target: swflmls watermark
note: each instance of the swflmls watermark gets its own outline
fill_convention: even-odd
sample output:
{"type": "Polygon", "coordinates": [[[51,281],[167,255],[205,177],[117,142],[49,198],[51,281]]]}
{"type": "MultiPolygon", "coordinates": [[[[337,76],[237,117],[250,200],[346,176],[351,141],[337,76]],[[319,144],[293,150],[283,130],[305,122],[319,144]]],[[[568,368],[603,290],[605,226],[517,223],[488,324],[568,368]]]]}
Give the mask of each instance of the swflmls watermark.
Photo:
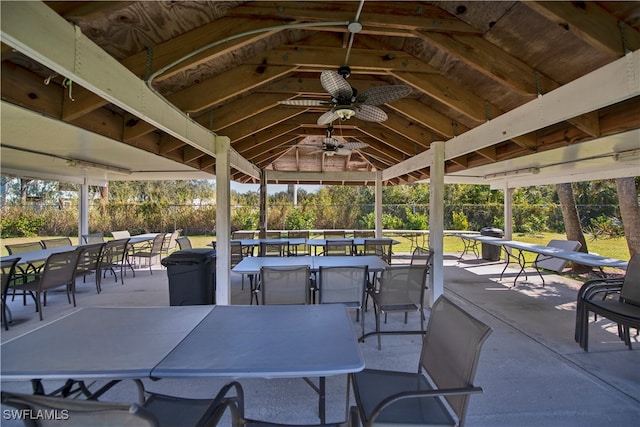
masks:
{"type": "Polygon", "coordinates": [[[57,410],[59,409],[38,410],[32,409],[4,409],[2,415],[4,420],[48,420],[63,421],[69,419],[69,411],[66,409],[57,410]]]}

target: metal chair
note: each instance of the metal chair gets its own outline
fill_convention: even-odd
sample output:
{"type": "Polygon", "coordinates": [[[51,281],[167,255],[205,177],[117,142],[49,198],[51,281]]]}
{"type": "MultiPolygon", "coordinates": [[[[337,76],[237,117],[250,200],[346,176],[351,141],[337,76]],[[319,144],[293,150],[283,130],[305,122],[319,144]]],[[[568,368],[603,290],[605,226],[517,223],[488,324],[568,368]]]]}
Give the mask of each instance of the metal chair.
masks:
{"type": "Polygon", "coordinates": [[[362,255],[375,255],[379,257],[388,264],[391,264],[392,256],[392,241],[389,239],[364,239],[364,247],[362,255]]]}
{"type": "Polygon", "coordinates": [[[99,266],[101,261],[102,253],[106,243],[95,243],[93,244],[85,245],[80,247],[81,252],[79,257],[78,264],[76,271],[76,277],[83,277],[83,281],[86,282],[86,275],[95,274],[95,283],[97,292],[100,293],[100,281],[99,266]]]}
{"type": "Polygon", "coordinates": [[[373,230],[354,230],[354,238],[375,238],[375,231],[373,230]]]}
{"type": "MultiPolygon", "coordinates": [[[[10,285],[12,289],[12,300],[15,298],[16,294],[23,294],[23,304],[26,304],[26,293],[19,288],[20,285],[28,282],[34,280],[44,265],[44,261],[40,262],[35,262],[16,266],[15,276],[10,285]]],[[[10,256],[27,252],[39,251],[43,249],[41,242],[37,241],[38,242],[31,242],[15,244],[9,244],[5,246],[10,256]]]]}
{"type": "Polygon", "coordinates": [[[145,258],[148,259],[148,264],[151,275],[152,273],[152,269],[153,259],[157,257],[158,263],[163,252],[163,247],[165,240],[165,233],[160,233],[156,236],[155,236],[151,244],[148,249],[144,248],[135,252],[132,256],[139,259],[145,258]]]}
{"type": "Polygon", "coordinates": [[[120,270],[121,283],[124,284],[124,273],[125,263],[132,271],[135,278],[135,272],[132,266],[128,263],[127,258],[128,244],[129,238],[107,241],[105,245],[99,266],[98,274],[102,276],[98,283],[99,291],[101,291],[102,278],[106,272],[108,270],[112,272],[117,284],[117,276],[116,269],[120,270]]]}
{"type": "Polygon", "coordinates": [[[130,238],[131,236],[130,232],[127,230],[122,230],[118,231],[112,231],[111,233],[114,240],[117,240],[125,238],[130,238]]]}
{"type": "Polygon", "coordinates": [[[44,417],[38,418],[37,425],[42,427],[65,426],[133,426],[137,427],[192,426],[202,427],[217,425],[226,407],[222,401],[222,397],[213,399],[195,399],[170,396],[154,393],[147,393],[147,397],[143,403],[120,403],[92,400],[85,400],[6,392],[2,391],[1,400],[3,404],[34,414],[58,414],[59,416],[44,417]]]}
{"type": "Polygon", "coordinates": [[[346,231],[342,230],[325,230],[323,233],[324,239],[328,239],[345,238],[346,236],[346,231]]]}
{"type": "Polygon", "coordinates": [[[51,239],[41,240],[41,243],[44,249],[56,248],[61,247],[72,246],[72,242],[70,238],[68,237],[65,237],[61,238],[57,238],[51,239]]]}
{"type": "Polygon", "coordinates": [[[76,307],[75,290],[76,269],[82,248],[78,249],[51,254],[46,260],[41,272],[38,276],[36,280],[21,285],[23,290],[31,294],[36,304],[36,310],[39,312],[40,320],[43,320],[42,310],[42,306],[46,304],[46,292],[57,287],[65,286],[69,303],[73,302],[73,306],[76,307]]]}
{"type": "Polygon", "coordinates": [[[366,426],[382,424],[395,425],[418,425],[463,426],[471,393],[482,393],[481,388],[474,385],[476,370],[482,346],[492,331],[490,327],[471,316],[446,297],[442,295],[433,305],[422,347],[417,372],[402,372],[368,369],[350,376],[360,420],[366,426]]]}
{"type": "Polygon", "coordinates": [[[618,324],[618,335],[631,350],[630,327],[640,331],[640,254],[635,254],[628,263],[626,275],[623,279],[596,279],[585,282],[578,293],[577,300],[575,335],[575,340],[584,350],[588,352],[589,334],[589,315],[592,311],[596,315],[600,315],[618,324]]]}
{"type": "Polygon", "coordinates": [[[353,242],[350,240],[338,240],[326,239],[323,252],[323,255],[328,256],[349,256],[353,255],[353,242]]]}
{"type": "Polygon", "coordinates": [[[350,310],[356,310],[356,320],[359,320],[360,313],[362,313],[361,326],[363,336],[364,330],[365,320],[364,316],[365,312],[363,308],[364,306],[366,287],[368,279],[368,266],[364,266],[342,267],[320,267],[318,278],[318,291],[320,304],[334,303],[340,303],[345,304],[350,310]]]}
{"type": "Polygon", "coordinates": [[[190,240],[187,236],[177,237],[176,241],[178,245],[180,250],[191,249],[192,249],[192,245],[190,240]]]}
{"type": "Polygon", "coordinates": [[[259,252],[259,256],[263,257],[270,256],[274,256],[283,257],[288,256],[289,252],[289,242],[286,240],[282,240],[280,241],[272,241],[268,242],[262,241],[260,243],[259,252]]]}
{"type": "Polygon", "coordinates": [[[5,330],[9,330],[8,325],[11,317],[10,312],[6,303],[6,298],[10,283],[14,277],[15,269],[20,257],[9,259],[1,260],[1,285],[0,301],[1,305],[0,310],[1,321],[5,326],[5,330]]]}
{"type": "MultiPolygon", "coordinates": [[[[260,281],[254,293],[260,292],[263,304],[310,304],[310,267],[307,265],[288,265],[290,266],[272,267],[262,267],[260,273],[260,281]]],[[[256,303],[258,303],[258,299],[256,294],[256,303]]]]}
{"type": "Polygon", "coordinates": [[[174,251],[177,245],[177,241],[176,241],[178,237],[182,231],[182,229],[177,229],[172,232],[165,235],[162,252],[167,256],[174,251]]]}
{"type": "Polygon", "coordinates": [[[105,242],[104,235],[103,233],[92,233],[90,234],[82,235],[82,239],[85,244],[101,243],[105,242]]]}
{"type": "Polygon", "coordinates": [[[305,256],[310,255],[310,246],[306,242],[310,236],[310,232],[307,230],[289,230],[288,233],[288,239],[305,239],[305,242],[300,244],[293,244],[289,243],[289,255],[294,256],[305,256]]]}
{"type": "Polygon", "coordinates": [[[424,333],[424,295],[427,270],[425,266],[398,265],[387,268],[381,274],[376,288],[371,285],[367,291],[373,301],[376,324],[376,331],[362,336],[378,335],[378,348],[381,349],[381,334],[405,334],[424,333]],[[408,312],[417,312],[420,316],[420,331],[380,331],[380,318],[383,313],[386,319],[388,313],[404,313],[406,324],[408,319],[408,312]]]}

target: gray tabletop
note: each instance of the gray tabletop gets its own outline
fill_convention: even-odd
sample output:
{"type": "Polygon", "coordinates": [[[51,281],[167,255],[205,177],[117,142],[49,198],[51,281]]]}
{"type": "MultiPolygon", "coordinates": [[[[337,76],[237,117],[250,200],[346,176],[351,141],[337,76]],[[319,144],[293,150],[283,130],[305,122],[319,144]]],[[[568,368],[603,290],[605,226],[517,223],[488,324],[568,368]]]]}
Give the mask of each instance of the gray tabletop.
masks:
{"type": "Polygon", "coordinates": [[[370,271],[381,271],[388,267],[388,264],[383,261],[380,257],[373,255],[368,255],[364,256],[310,256],[288,257],[246,257],[231,270],[234,272],[244,274],[259,274],[261,267],[285,266],[300,265],[308,265],[312,271],[317,271],[322,266],[356,266],[367,265],[370,271]]]}
{"type": "Polygon", "coordinates": [[[121,379],[149,377],[153,368],[195,328],[213,308],[212,306],[189,306],[185,307],[157,307],[105,308],[89,307],[81,309],[3,344],[0,348],[2,356],[0,372],[3,380],[60,379],[121,379]]]}
{"type": "Polygon", "coordinates": [[[327,305],[218,306],[153,370],[152,375],[159,378],[174,377],[198,377],[219,376],[235,378],[249,377],[272,378],[302,377],[315,376],[319,377],[357,372],[364,369],[364,360],[346,307],[340,304],[327,305]]]}
{"type": "Polygon", "coordinates": [[[0,261],[1,260],[11,259],[19,257],[20,259],[17,265],[22,265],[29,264],[46,261],[51,254],[72,251],[81,246],[75,245],[73,246],[65,246],[26,252],[0,257],[0,261]]]}

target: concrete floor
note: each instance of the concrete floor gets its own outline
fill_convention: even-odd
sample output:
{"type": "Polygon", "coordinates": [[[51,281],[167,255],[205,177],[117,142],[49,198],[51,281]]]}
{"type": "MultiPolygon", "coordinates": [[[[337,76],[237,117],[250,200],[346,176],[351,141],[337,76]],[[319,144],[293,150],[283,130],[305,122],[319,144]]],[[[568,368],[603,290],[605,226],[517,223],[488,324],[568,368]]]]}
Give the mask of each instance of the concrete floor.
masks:
{"type": "MultiPolygon", "coordinates": [[[[587,354],[573,340],[575,320],[575,298],[580,282],[557,275],[545,274],[546,286],[542,288],[539,276],[531,275],[514,288],[510,286],[517,270],[509,268],[502,282],[497,279],[504,265],[498,262],[478,261],[472,256],[459,261],[456,256],[445,256],[445,293],[469,312],[492,327],[493,332],[484,345],[475,382],[484,389],[484,394],[472,396],[466,426],[636,426],[640,417],[640,338],[634,337],[634,350],[630,350],[617,338],[615,325],[601,317],[590,326],[590,350],[587,354]]],[[[317,423],[317,396],[303,380],[254,379],[241,381],[245,390],[247,415],[269,421],[308,424],[317,423]]],[[[91,277],[85,285],[80,278],[77,287],[77,306],[106,306],[169,305],[167,271],[156,265],[152,274],[146,269],[137,270],[135,279],[129,273],[123,286],[107,276],[103,283],[103,293],[97,294],[91,277]]],[[[382,350],[378,351],[376,339],[372,338],[361,344],[367,367],[411,371],[416,369],[421,345],[419,335],[382,336],[382,350]]],[[[1,330],[2,343],[71,312],[74,308],[67,303],[65,293],[49,294],[48,304],[44,309],[44,322],[39,321],[32,302],[25,306],[17,299],[9,304],[14,317],[9,331],[1,330]]],[[[176,380],[144,381],[148,390],[193,397],[212,397],[228,379],[176,380]]],[[[346,376],[327,378],[327,421],[338,421],[345,418],[346,376]]],[[[105,396],[105,400],[135,401],[134,386],[123,381],[105,396]]],[[[240,276],[232,275],[232,304],[248,304],[249,294],[241,289],[240,276]]],[[[409,316],[409,325],[403,325],[403,315],[389,316],[388,328],[416,329],[418,322],[418,315],[409,316]]],[[[30,383],[2,382],[2,390],[30,392],[30,383]]],[[[374,319],[370,309],[365,323],[367,332],[374,329],[374,319]]],[[[2,419],[2,426],[22,425],[12,420],[2,419]]],[[[49,391],[59,384],[52,382],[44,385],[49,391]]]]}

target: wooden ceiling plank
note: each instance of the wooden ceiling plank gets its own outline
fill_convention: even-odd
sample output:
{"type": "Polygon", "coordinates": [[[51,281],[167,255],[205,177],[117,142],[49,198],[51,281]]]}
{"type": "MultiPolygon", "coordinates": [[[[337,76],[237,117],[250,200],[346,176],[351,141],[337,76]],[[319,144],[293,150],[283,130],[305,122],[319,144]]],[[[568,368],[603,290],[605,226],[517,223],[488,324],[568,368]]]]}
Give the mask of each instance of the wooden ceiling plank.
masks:
{"type": "Polygon", "coordinates": [[[183,158],[185,163],[189,163],[201,158],[206,155],[203,152],[191,146],[188,145],[184,147],[183,154],[183,158]]]}
{"type": "Polygon", "coordinates": [[[531,134],[527,134],[512,138],[512,141],[521,147],[527,149],[531,151],[537,151],[538,145],[537,139],[534,133],[529,133],[531,134]]]}
{"type": "Polygon", "coordinates": [[[16,65],[8,61],[3,61],[1,65],[1,71],[2,81],[1,92],[2,98],[20,106],[25,107],[43,114],[59,118],[61,117],[62,103],[61,99],[64,95],[63,89],[56,84],[45,85],[41,77],[22,67],[16,65]]]}
{"type": "MultiPolygon", "coordinates": [[[[486,113],[485,100],[471,92],[461,87],[444,76],[397,72],[391,72],[394,76],[440,102],[473,120],[483,123],[486,119],[486,113]]],[[[489,104],[490,111],[493,113],[494,118],[503,113],[501,109],[492,104],[489,104]]]]}
{"type": "Polygon", "coordinates": [[[414,155],[429,148],[430,144],[433,139],[433,135],[430,130],[424,128],[418,124],[394,113],[388,114],[388,119],[380,123],[383,126],[401,135],[414,143],[413,150],[406,154],[414,155]]]}
{"type": "MultiPolygon", "coordinates": [[[[569,32],[596,48],[618,57],[625,55],[618,20],[615,16],[609,14],[594,2],[544,1],[528,1],[523,4],[550,20],[565,28],[569,32]]],[[[640,48],[640,32],[627,25],[625,29],[625,36],[627,47],[631,52],[640,48]]]]}
{"type": "Polygon", "coordinates": [[[158,145],[158,153],[162,155],[166,155],[171,152],[174,152],[179,149],[186,145],[185,143],[178,139],[167,134],[162,134],[161,140],[158,145]]]}
{"type": "Polygon", "coordinates": [[[63,17],[68,20],[75,23],[90,22],[103,16],[118,12],[136,2],[130,1],[94,1],[72,2],[57,2],[47,2],[47,5],[53,9],[60,12],[63,17]],[[64,7],[64,10],[59,9],[64,7]]]}
{"type": "Polygon", "coordinates": [[[152,132],[158,129],[150,124],[129,113],[125,113],[124,115],[123,140],[126,142],[136,139],[144,135],[152,132]]]}
{"type": "MultiPolygon", "coordinates": [[[[458,60],[462,61],[484,75],[509,88],[525,96],[536,96],[538,92],[536,81],[536,70],[524,62],[509,54],[499,47],[479,36],[462,34],[449,36],[441,33],[417,31],[421,38],[447,52],[458,60]]],[[[558,83],[538,72],[538,78],[542,87],[549,91],[559,87],[558,83]]]]}
{"type": "Polygon", "coordinates": [[[240,153],[254,147],[267,143],[271,140],[286,134],[288,134],[295,130],[300,125],[294,124],[279,124],[268,128],[247,137],[237,142],[232,141],[233,148],[240,153]]]}
{"type": "Polygon", "coordinates": [[[226,104],[195,118],[194,119],[204,126],[211,129],[217,133],[224,134],[224,129],[228,127],[239,123],[248,118],[263,112],[276,106],[278,101],[283,99],[282,94],[260,94],[247,96],[226,104]]]}
{"type": "MultiPolygon", "coordinates": [[[[404,15],[401,10],[402,4],[394,5],[394,13],[388,13],[382,10],[376,10],[375,1],[372,5],[366,4],[359,18],[359,22],[365,27],[372,26],[380,28],[385,28],[409,30],[421,29],[446,32],[458,32],[479,33],[480,31],[458,19],[449,15],[436,6],[432,6],[423,4],[417,5],[408,4],[404,15]]],[[[253,2],[247,7],[238,7],[231,10],[229,15],[241,15],[275,17],[279,17],[309,21],[353,21],[359,3],[350,2],[316,3],[317,2],[306,2],[287,2],[283,3],[253,2]]]]}
{"type": "Polygon", "coordinates": [[[266,158],[273,156],[274,152],[286,151],[289,148],[285,146],[296,144],[296,138],[291,136],[289,133],[275,138],[270,141],[270,144],[266,145],[266,144],[259,145],[243,151],[241,154],[250,161],[259,160],[263,160],[266,158]]]}
{"type": "MultiPolygon", "coordinates": [[[[122,63],[134,73],[143,79],[148,72],[153,73],[168,65],[186,57],[196,50],[213,43],[228,39],[231,35],[246,31],[256,30],[282,24],[282,21],[269,19],[265,20],[228,17],[224,17],[173,38],[163,43],[152,46],[152,58],[150,70],[147,70],[148,55],[146,51],[142,51],[123,60],[122,63]]],[[[157,77],[153,82],[160,82],[222,56],[231,52],[245,47],[269,37],[279,31],[272,30],[239,38],[234,40],[230,40],[206,50],[181,62],[157,77]]]]}
{"type": "Polygon", "coordinates": [[[287,66],[275,66],[257,67],[250,65],[242,65],[219,75],[166,97],[169,101],[181,110],[191,114],[196,114],[221,103],[235,96],[275,80],[293,71],[295,67],[287,66]]]}
{"type": "MultiPolygon", "coordinates": [[[[254,57],[253,63],[257,65],[263,61],[269,64],[278,65],[292,65],[336,69],[343,63],[345,54],[343,50],[332,47],[310,46],[297,44],[278,47],[270,50],[263,55],[254,57]]],[[[384,50],[370,49],[352,49],[349,58],[349,65],[353,71],[362,70],[385,72],[394,70],[418,73],[430,73],[437,74],[438,71],[426,63],[405,52],[388,49],[384,50]]]]}
{"type": "MultiPolygon", "coordinates": [[[[404,98],[387,105],[392,109],[411,120],[415,121],[423,127],[431,130],[441,137],[450,138],[454,138],[453,128],[451,125],[451,118],[444,115],[429,107],[418,100],[409,98],[404,98]]],[[[463,133],[469,129],[459,123],[457,129],[459,133],[463,133]]]]}
{"type": "Polygon", "coordinates": [[[305,110],[284,109],[276,108],[272,108],[261,113],[248,117],[243,121],[235,125],[226,128],[221,134],[230,138],[231,142],[235,144],[243,139],[287,120],[303,114],[305,110]]]}

